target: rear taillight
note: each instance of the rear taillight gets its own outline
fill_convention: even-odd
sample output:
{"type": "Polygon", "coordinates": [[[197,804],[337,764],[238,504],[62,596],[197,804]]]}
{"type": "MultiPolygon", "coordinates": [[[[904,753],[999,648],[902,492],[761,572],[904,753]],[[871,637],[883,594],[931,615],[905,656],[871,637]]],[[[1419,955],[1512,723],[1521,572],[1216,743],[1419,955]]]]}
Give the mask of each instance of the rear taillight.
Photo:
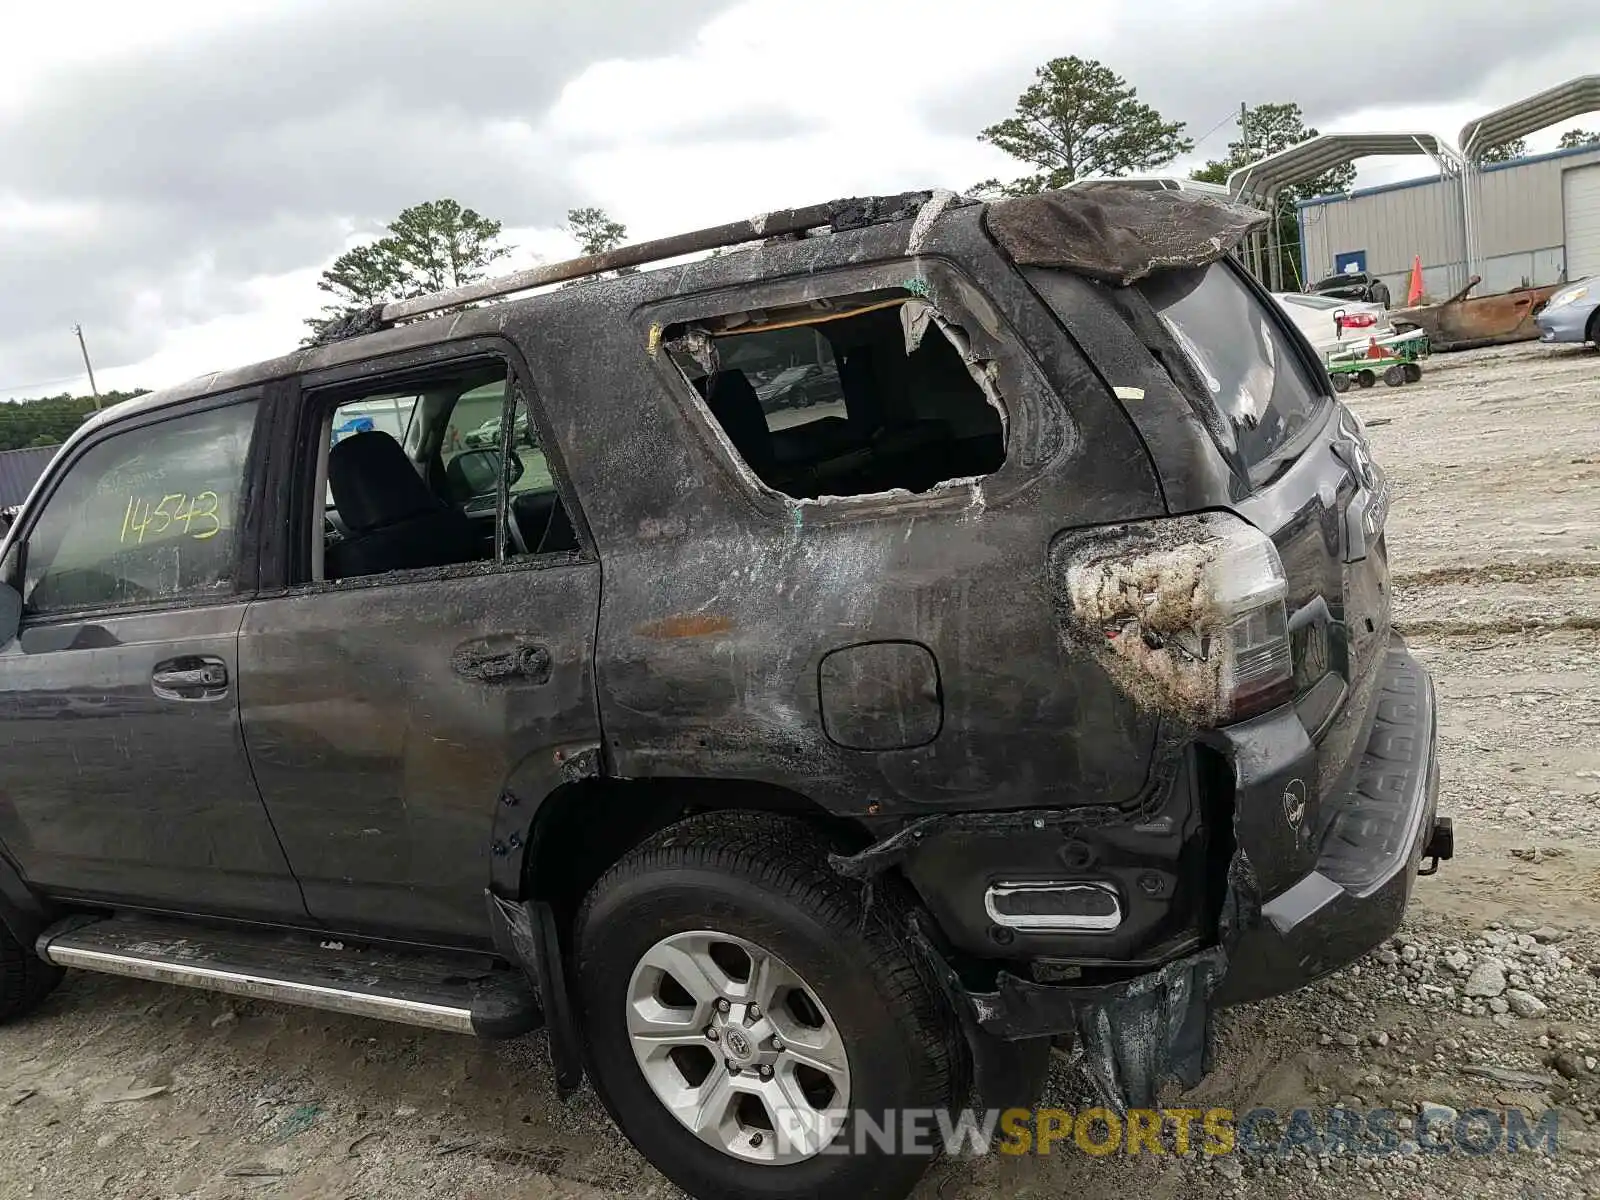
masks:
{"type": "Polygon", "coordinates": [[[1063,539],[1052,551],[1053,564],[1064,576],[1070,633],[1079,645],[1096,653],[1114,679],[1140,704],[1203,725],[1227,723],[1263,712],[1292,698],[1293,666],[1285,605],[1286,577],[1273,540],[1239,518],[1225,514],[1203,514],[1142,523],[1063,539]]]}
{"type": "Polygon", "coordinates": [[[1270,538],[1245,522],[1234,520],[1206,574],[1230,617],[1222,646],[1223,657],[1220,681],[1220,710],[1225,720],[1235,720],[1267,710],[1291,698],[1293,669],[1285,602],[1287,579],[1275,545],[1270,538]]]}
{"type": "Polygon", "coordinates": [[[1376,314],[1356,312],[1346,314],[1342,320],[1343,327],[1357,329],[1374,327],[1377,323],[1376,314]]]}

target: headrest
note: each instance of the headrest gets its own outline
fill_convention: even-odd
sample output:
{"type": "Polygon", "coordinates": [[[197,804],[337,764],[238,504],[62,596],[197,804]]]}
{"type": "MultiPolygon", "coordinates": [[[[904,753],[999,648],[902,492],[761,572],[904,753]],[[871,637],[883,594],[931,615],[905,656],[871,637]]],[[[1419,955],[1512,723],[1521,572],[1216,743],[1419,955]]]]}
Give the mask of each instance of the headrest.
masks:
{"type": "Polygon", "coordinates": [[[394,437],[383,431],[366,431],[344,438],[330,450],[328,476],[334,504],[344,525],[354,533],[386,526],[445,507],[429,488],[394,437]]]}

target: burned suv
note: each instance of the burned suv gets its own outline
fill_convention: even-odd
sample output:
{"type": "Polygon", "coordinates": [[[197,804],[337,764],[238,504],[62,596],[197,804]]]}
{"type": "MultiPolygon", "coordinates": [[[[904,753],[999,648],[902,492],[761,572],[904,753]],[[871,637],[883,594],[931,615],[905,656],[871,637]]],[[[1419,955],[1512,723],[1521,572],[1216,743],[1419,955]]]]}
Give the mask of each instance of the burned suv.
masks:
{"type": "Polygon", "coordinates": [[[85,424],[37,485],[0,554],[0,1016],[25,1013],[73,966],[501,1038],[545,1025],[560,1087],[591,1080],[624,1133],[671,1178],[699,1197],[901,1196],[927,1160],[879,1136],[907,1113],[1031,1103],[1052,1046],[1071,1046],[1110,1105],[1145,1103],[1162,1080],[1203,1073],[1215,1007],[1294,989],[1362,953],[1397,927],[1421,860],[1449,857],[1449,826],[1435,817],[1435,702],[1429,676],[1391,632],[1385,477],[1309,347],[1229,253],[1260,215],[1193,194],[1099,188],[980,204],[933,192],[791,210],[359,313],[315,348],[118,405],[85,424]],[[813,389],[799,406],[771,383],[787,371],[813,389]]]}

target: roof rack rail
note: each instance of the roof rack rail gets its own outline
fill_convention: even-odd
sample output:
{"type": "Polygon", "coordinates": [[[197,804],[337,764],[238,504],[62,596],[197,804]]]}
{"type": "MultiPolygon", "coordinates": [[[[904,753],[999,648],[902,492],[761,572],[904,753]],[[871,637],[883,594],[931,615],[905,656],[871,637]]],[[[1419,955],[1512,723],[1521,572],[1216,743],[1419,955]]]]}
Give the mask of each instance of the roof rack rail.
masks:
{"type": "Polygon", "coordinates": [[[539,266],[481,282],[386,304],[378,316],[383,325],[477,301],[618,269],[762,239],[794,234],[833,224],[839,206],[835,203],[772,212],[758,217],[627,246],[605,252],[539,266]]]}
{"type": "MultiPolygon", "coordinates": [[[[705,251],[757,241],[797,235],[824,228],[840,231],[915,218],[937,193],[927,190],[890,195],[840,199],[812,206],[773,211],[749,219],[618,248],[611,251],[543,265],[493,279],[371,307],[331,319],[308,341],[312,346],[325,345],[392,327],[396,322],[526,290],[705,251]]],[[[971,203],[944,192],[935,213],[949,203],[971,203]]]]}

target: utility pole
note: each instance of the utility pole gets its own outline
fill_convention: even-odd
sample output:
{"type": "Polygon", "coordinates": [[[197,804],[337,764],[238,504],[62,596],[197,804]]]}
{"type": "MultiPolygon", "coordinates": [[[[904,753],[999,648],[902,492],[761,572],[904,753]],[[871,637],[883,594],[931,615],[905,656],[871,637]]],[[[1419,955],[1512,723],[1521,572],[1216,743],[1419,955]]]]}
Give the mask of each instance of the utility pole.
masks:
{"type": "Polygon", "coordinates": [[[82,355],[94,399],[94,406],[97,411],[101,408],[100,398],[83,332],[80,324],[75,324],[73,328],[79,342],[82,355]]]}
{"type": "MultiPolygon", "coordinates": [[[[1253,272],[1259,280],[1262,276],[1263,252],[1261,234],[1251,233],[1248,239],[1249,250],[1246,260],[1247,266],[1253,266],[1253,272]]],[[[1247,130],[1247,103],[1241,100],[1239,108],[1239,118],[1240,140],[1243,161],[1246,165],[1252,161],[1247,130]]]]}

